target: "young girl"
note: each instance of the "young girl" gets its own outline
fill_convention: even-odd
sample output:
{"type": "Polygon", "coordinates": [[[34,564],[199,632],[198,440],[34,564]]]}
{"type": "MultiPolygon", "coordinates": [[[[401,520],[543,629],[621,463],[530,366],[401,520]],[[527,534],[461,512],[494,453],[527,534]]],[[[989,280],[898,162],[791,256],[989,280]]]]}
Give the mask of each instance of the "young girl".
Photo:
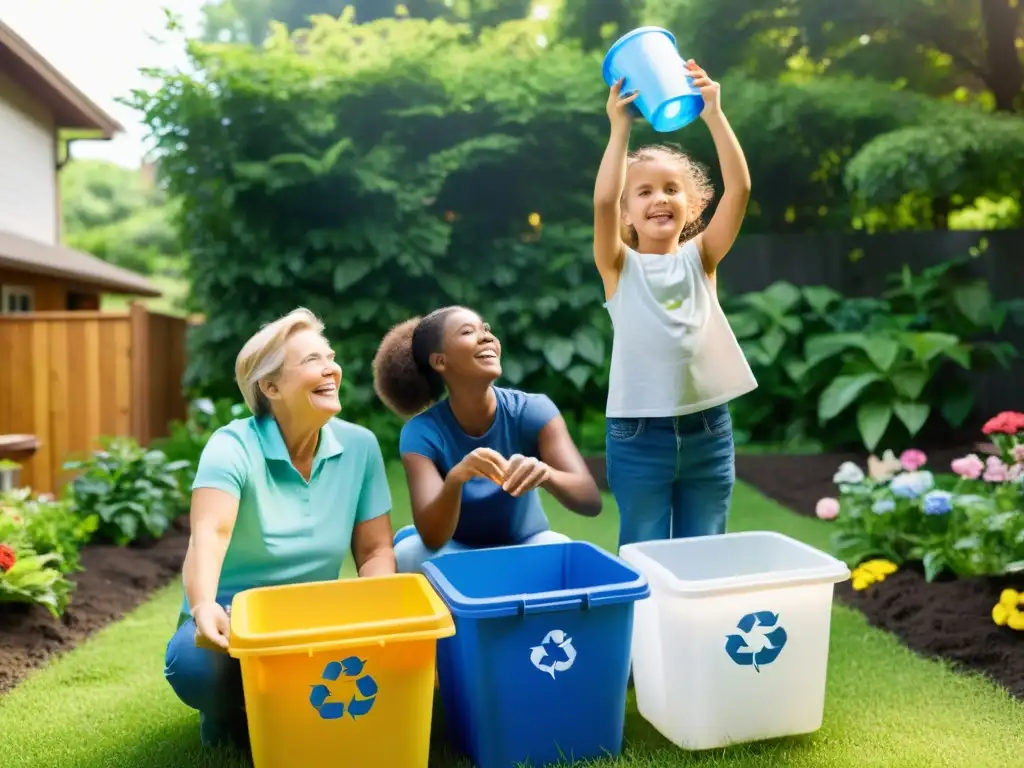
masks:
{"type": "Polygon", "coordinates": [[[400,452],[409,487],[414,523],[395,534],[395,554],[398,572],[418,572],[423,562],[439,555],[468,548],[567,541],[567,537],[550,530],[537,490],[543,487],[567,508],[583,516],[596,516],[601,510],[601,496],[554,403],[547,396],[494,386],[501,373],[501,344],[477,312],[453,305],[397,325],[384,337],[373,364],[376,393],[394,413],[409,420],[401,429],[400,452]]]}
{"type": "Polygon", "coordinates": [[[737,238],[750,192],[750,179],[743,153],[721,109],[719,85],[690,59],[687,69],[706,102],[701,116],[712,133],[726,186],[712,221],[700,232],[701,215],[713,196],[707,176],[686,155],[664,146],[645,147],[628,154],[631,118],[628,106],[639,94],[621,95],[622,81],[612,86],[607,106],[611,135],[595,183],[594,253],[614,331],[606,415],[606,458],[609,485],[621,512],[619,543],[724,533],[735,475],[734,448],[728,401],[754,389],[757,383],[719,304],[716,291],[716,268],[737,238]]]}

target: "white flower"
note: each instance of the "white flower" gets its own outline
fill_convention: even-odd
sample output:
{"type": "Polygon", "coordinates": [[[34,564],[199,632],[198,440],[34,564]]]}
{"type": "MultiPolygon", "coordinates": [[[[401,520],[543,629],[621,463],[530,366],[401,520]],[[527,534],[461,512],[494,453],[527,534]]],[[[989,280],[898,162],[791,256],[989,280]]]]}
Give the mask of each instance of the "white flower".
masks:
{"type": "Polygon", "coordinates": [[[861,468],[851,461],[848,461],[841,464],[833,478],[833,482],[837,485],[846,484],[858,484],[864,481],[865,475],[861,468]]]}

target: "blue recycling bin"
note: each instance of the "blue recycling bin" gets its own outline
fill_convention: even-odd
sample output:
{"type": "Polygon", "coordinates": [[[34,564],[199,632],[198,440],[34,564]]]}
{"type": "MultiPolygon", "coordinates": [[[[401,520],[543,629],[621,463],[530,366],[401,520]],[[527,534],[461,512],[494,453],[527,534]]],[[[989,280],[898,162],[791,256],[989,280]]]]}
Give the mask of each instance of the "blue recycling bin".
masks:
{"type": "Polygon", "coordinates": [[[622,748],[634,609],[634,602],[651,594],[646,578],[623,560],[588,542],[570,542],[473,550],[444,555],[426,563],[422,571],[454,615],[456,635],[438,642],[438,675],[449,740],[480,768],[512,768],[526,764],[533,768],[563,761],[620,755],[622,748]]]}
{"type": "Polygon", "coordinates": [[[694,87],[683,60],[676,47],[676,39],[672,33],[660,27],[646,26],[634,30],[622,36],[609,48],[603,63],[603,78],[609,87],[624,77],[622,93],[627,94],[639,89],[640,94],[633,104],[656,132],[669,132],[677,130],[697,119],[704,107],[704,101],[698,88],[694,87]]]}

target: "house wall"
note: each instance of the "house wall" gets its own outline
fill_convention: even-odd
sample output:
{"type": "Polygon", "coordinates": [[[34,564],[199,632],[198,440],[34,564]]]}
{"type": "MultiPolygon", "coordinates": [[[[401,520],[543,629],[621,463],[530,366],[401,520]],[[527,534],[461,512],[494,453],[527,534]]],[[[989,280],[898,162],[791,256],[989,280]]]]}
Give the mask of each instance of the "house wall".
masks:
{"type": "Polygon", "coordinates": [[[95,289],[73,284],[60,279],[26,273],[6,268],[0,267],[0,286],[14,286],[32,288],[34,302],[34,310],[38,312],[61,311],[72,309],[100,309],[100,295],[95,289]],[[73,307],[69,303],[69,294],[73,294],[75,301],[73,307]]]}
{"type": "Polygon", "coordinates": [[[47,244],[56,244],[59,238],[56,160],[56,130],[54,118],[47,109],[7,75],[0,71],[0,228],[47,244]]]}

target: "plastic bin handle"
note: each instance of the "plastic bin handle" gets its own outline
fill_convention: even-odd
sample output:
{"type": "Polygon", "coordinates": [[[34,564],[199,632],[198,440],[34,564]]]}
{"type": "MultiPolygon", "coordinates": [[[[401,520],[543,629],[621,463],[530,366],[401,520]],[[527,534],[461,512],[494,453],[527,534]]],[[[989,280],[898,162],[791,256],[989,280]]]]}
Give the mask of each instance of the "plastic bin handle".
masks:
{"type": "Polygon", "coordinates": [[[584,594],[561,599],[532,601],[528,600],[521,600],[519,604],[519,614],[528,615],[577,608],[588,609],[590,606],[590,599],[588,594],[584,594]]]}

